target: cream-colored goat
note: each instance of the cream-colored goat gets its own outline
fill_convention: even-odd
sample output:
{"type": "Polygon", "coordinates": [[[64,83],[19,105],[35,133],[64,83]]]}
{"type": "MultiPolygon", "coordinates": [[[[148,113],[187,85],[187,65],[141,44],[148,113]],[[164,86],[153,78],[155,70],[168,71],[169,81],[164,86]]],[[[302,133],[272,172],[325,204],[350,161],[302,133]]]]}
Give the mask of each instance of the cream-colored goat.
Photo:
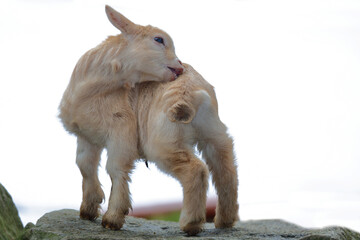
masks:
{"type": "Polygon", "coordinates": [[[60,105],[60,117],[66,129],[77,136],[78,144],[76,161],[83,177],[83,198],[80,210],[80,218],[92,220],[98,217],[100,205],[104,197],[97,174],[101,151],[106,147],[108,155],[106,167],[112,181],[112,186],[108,209],[102,219],[102,226],[112,229],[121,229],[131,205],[128,181],[136,159],[142,158],[156,163],[158,167],[179,180],[183,187],[184,204],[180,220],[181,228],[191,236],[200,231],[205,218],[205,206],[208,183],[208,167],[194,155],[193,148],[196,144],[208,164],[219,197],[215,221],[215,227],[231,227],[237,218],[237,173],[234,161],[232,139],[226,134],[226,128],[218,117],[216,97],[212,87],[190,66],[186,65],[186,72],[182,74],[184,68],[175,55],[172,40],[165,32],[150,26],[145,27],[134,24],[108,6],[106,10],[111,23],[122,31],[121,35],[110,37],[104,42],[84,55],[79,61],[75,68],[60,105]]]}

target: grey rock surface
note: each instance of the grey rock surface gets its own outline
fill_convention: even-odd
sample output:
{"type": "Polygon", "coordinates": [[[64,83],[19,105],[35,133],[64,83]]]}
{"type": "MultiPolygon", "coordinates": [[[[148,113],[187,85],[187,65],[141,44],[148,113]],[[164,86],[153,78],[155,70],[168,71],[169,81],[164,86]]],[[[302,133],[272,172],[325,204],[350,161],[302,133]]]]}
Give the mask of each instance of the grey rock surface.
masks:
{"type": "Polygon", "coordinates": [[[13,201],[11,196],[2,184],[0,184],[0,240],[8,240],[15,239],[19,233],[21,233],[23,227],[22,223],[19,217],[17,209],[13,201]]]}
{"type": "Polygon", "coordinates": [[[75,210],[64,209],[64,210],[51,212],[46,214],[37,221],[36,225],[28,224],[22,239],[40,240],[41,239],[58,239],[65,240],[69,239],[90,240],[140,239],[195,239],[199,240],[206,239],[232,239],[287,240],[285,239],[294,240],[298,239],[303,240],[311,240],[360,239],[360,234],[343,227],[330,227],[322,229],[306,229],[290,223],[285,222],[281,220],[259,220],[255,221],[239,222],[231,229],[215,229],[213,224],[209,223],[205,224],[204,231],[195,237],[186,237],[186,234],[180,230],[178,223],[172,222],[148,220],[131,217],[126,217],[126,223],[121,230],[115,231],[104,229],[101,225],[101,218],[95,221],[81,220],[79,217],[79,212],[75,210]]]}

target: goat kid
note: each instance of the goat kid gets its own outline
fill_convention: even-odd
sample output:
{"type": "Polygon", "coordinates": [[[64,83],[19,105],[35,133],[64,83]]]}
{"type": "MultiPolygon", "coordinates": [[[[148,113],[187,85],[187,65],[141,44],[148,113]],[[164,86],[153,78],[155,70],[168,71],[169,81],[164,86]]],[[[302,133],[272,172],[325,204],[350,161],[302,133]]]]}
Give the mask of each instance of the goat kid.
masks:
{"type": "Polygon", "coordinates": [[[59,117],[68,131],[76,135],[78,143],[76,161],[83,177],[83,198],[80,210],[80,218],[92,220],[98,217],[100,205],[104,197],[97,174],[101,151],[106,147],[108,155],[106,167],[112,181],[112,186],[108,209],[102,219],[102,226],[112,229],[119,229],[124,225],[125,217],[131,207],[131,202],[128,183],[130,179],[129,175],[134,167],[135,160],[141,158],[154,162],[162,170],[178,179],[183,186],[184,204],[180,219],[180,228],[190,235],[194,235],[201,231],[205,219],[206,195],[209,171],[210,170],[218,195],[218,203],[216,211],[215,224],[217,228],[231,227],[238,218],[237,189],[238,181],[232,141],[226,131],[226,126],[219,120],[216,97],[213,89],[191,66],[186,65],[186,72],[175,81],[169,82],[144,82],[148,81],[170,81],[176,79],[185,69],[176,58],[171,38],[160,30],[149,26],[145,27],[135,25],[111,8],[107,7],[107,13],[111,22],[124,33],[115,37],[110,37],[96,48],[91,50],[82,57],[75,68],[69,85],[61,101],[59,117]],[[195,144],[202,153],[209,168],[195,156],[193,149],[195,144]],[[160,60],[169,55],[173,56],[171,65],[167,62],[164,67],[160,60]],[[156,62],[150,57],[143,57],[147,53],[165,57],[156,62]],[[141,51],[136,44],[132,45],[132,41],[138,41],[141,51]],[[147,68],[147,61],[151,67],[147,68]],[[128,86],[135,86],[131,90],[128,86]],[[144,63],[143,69],[140,63],[144,63]]]}

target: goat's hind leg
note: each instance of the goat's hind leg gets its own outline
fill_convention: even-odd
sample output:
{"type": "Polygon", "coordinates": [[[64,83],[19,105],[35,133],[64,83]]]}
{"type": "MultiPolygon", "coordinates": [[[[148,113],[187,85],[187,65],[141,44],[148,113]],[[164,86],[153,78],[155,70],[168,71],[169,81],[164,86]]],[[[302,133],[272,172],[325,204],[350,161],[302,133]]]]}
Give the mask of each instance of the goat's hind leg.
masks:
{"type": "Polygon", "coordinates": [[[216,228],[223,228],[232,227],[235,221],[238,220],[238,205],[237,201],[238,193],[238,184],[237,167],[235,163],[235,159],[233,149],[233,142],[231,138],[227,133],[227,128],[220,120],[217,113],[209,103],[205,102],[199,110],[198,113],[193,122],[194,126],[198,129],[202,137],[198,144],[198,148],[201,152],[207,163],[218,195],[218,203],[216,209],[216,215],[214,220],[216,228]]]}
{"type": "Polygon", "coordinates": [[[209,175],[207,166],[201,161],[190,151],[176,151],[176,153],[168,155],[168,157],[162,161],[159,167],[166,172],[170,173],[174,177],[179,180],[183,188],[183,206],[179,222],[182,230],[191,236],[196,234],[202,231],[202,226],[206,219],[206,195],[208,187],[208,175],[209,175]]]}
{"type": "Polygon", "coordinates": [[[102,148],[99,147],[90,143],[85,139],[81,137],[77,137],[77,151],[76,162],[81,172],[83,179],[82,187],[83,191],[83,197],[80,209],[80,216],[82,219],[93,220],[97,218],[99,214],[100,205],[104,199],[104,194],[101,187],[98,177],[98,173],[97,171],[101,154],[102,148]]]}
{"type": "Polygon", "coordinates": [[[225,126],[221,124],[215,136],[208,139],[206,143],[199,144],[199,148],[202,152],[207,164],[208,164],[210,172],[212,176],[212,180],[215,186],[218,196],[218,203],[216,209],[216,213],[214,221],[216,228],[227,228],[232,227],[234,223],[238,220],[238,205],[237,201],[238,193],[238,183],[237,168],[235,162],[233,150],[233,140],[227,135],[225,126]]]}

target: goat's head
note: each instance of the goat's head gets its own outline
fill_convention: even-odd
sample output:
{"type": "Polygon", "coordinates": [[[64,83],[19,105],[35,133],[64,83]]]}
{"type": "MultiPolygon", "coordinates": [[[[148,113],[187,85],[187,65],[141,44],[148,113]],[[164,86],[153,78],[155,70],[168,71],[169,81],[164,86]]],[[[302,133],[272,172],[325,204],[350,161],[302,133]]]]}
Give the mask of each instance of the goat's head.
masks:
{"type": "Polygon", "coordinates": [[[175,53],[175,48],[171,37],[165,32],[155,27],[149,26],[143,26],[135,24],[121,14],[110,7],[106,5],[106,13],[111,23],[118,29],[119,29],[124,36],[127,42],[126,50],[130,61],[133,61],[132,66],[134,66],[136,71],[141,74],[141,81],[169,81],[174,80],[183,73],[184,69],[181,62],[177,57],[175,53]]]}

